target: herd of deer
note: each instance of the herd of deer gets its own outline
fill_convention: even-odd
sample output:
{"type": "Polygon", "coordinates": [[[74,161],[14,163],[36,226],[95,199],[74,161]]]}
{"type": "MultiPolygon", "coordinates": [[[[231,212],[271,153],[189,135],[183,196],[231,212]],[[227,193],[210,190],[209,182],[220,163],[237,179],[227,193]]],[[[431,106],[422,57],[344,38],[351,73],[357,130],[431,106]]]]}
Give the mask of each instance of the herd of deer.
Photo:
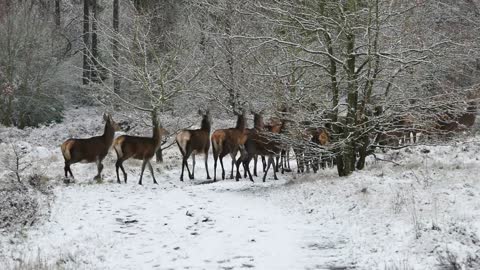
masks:
{"type": "MultiPolygon", "coordinates": [[[[217,162],[220,161],[222,172],[222,179],[225,179],[225,171],[223,159],[226,155],[230,155],[232,162],[230,178],[234,179],[234,167],[236,167],[236,174],[235,178],[237,181],[241,178],[240,167],[243,163],[245,179],[247,175],[253,183],[252,173],[249,168],[250,162],[254,159],[254,169],[253,174],[257,177],[257,157],[262,156],[264,176],[262,181],[265,181],[268,171],[272,166],[275,181],[277,178],[277,173],[282,166],[282,173],[286,168],[287,147],[277,140],[272,139],[272,134],[281,134],[284,129],[284,122],[273,118],[269,125],[264,124],[262,115],[254,112],[254,128],[246,128],[246,120],[245,113],[238,113],[236,126],[232,128],[215,130],[211,136],[211,115],[207,112],[201,112],[202,118],[200,129],[186,129],[179,132],[175,139],[182,155],[182,170],[179,180],[183,181],[185,167],[190,179],[194,179],[195,163],[195,156],[202,153],[205,157],[205,164],[207,179],[211,179],[208,167],[208,155],[211,143],[214,160],[214,171],[213,180],[217,181],[217,162]],[[191,171],[187,162],[190,157],[192,158],[192,166],[191,171]],[[280,162],[280,155],[285,161],[280,162]]],[[[154,120],[153,137],[142,137],[123,135],[114,139],[115,132],[121,129],[109,114],[104,114],[105,126],[103,135],[86,139],[69,139],[62,144],[61,148],[65,163],[65,177],[68,178],[68,173],[73,178],[70,166],[75,163],[81,162],[88,163],[96,163],[98,172],[94,179],[99,180],[103,169],[102,163],[112,145],[117,155],[116,168],[117,182],[120,183],[119,169],[122,169],[125,184],[127,181],[127,175],[122,163],[129,158],[143,160],[139,182],[142,185],[142,179],[145,168],[148,164],[154,183],[157,184],[150,161],[161,145],[162,136],[168,132],[154,120]]],[[[328,133],[322,128],[308,133],[312,142],[323,144],[328,143],[328,133]]]]}
{"type": "MultiPolygon", "coordinates": [[[[237,117],[236,127],[216,130],[210,136],[211,128],[211,115],[207,112],[199,112],[202,116],[201,127],[197,129],[188,129],[182,130],[177,134],[175,139],[182,156],[182,168],[179,180],[183,181],[185,168],[190,179],[195,179],[195,155],[204,154],[207,179],[211,179],[208,167],[208,156],[211,143],[214,162],[214,169],[213,180],[217,181],[217,162],[220,161],[222,172],[222,179],[226,179],[223,159],[226,155],[230,155],[232,161],[230,179],[234,179],[234,168],[236,167],[236,180],[241,179],[240,166],[244,167],[244,178],[248,177],[253,183],[253,178],[249,166],[253,158],[254,168],[253,174],[257,177],[257,160],[261,155],[263,166],[263,181],[265,181],[268,171],[272,166],[274,179],[278,179],[276,173],[282,168],[282,173],[290,170],[288,159],[288,152],[291,147],[275,137],[284,134],[301,139],[311,145],[292,146],[296,157],[298,172],[309,171],[310,165],[315,173],[320,167],[324,168],[329,161],[333,166],[333,158],[326,156],[319,157],[319,153],[311,150],[317,148],[323,148],[330,143],[330,135],[326,128],[307,128],[300,131],[296,131],[286,127],[287,121],[274,118],[270,119],[270,124],[265,124],[261,113],[254,113],[254,128],[246,128],[246,118],[245,113],[236,113],[237,117]],[[191,171],[187,162],[192,157],[192,166],[191,171]]],[[[112,145],[117,155],[116,168],[117,182],[120,183],[119,169],[121,169],[125,184],[127,180],[127,175],[123,166],[124,161],[131,158],[143,160],[139,182],[141,186],[144,171],[147,164],[155,184],[157,184],[150,161],[161,145],[162,136],[168,132],[159,125],[156,115],[154,117],[153,137],[142,137],[123,135],[114,139],[115,132],[121,129],[109,114],[104,114],[105,128],[103,135],[86,139],[69,139],[62,144],[61,148],[65,161],[65,177],[73,176],[70,165],[79,162],[96,163],[98,172],[94,179],[101,179],[102,163],[112,145]]],[[[421,130],[414,126],[414,119],[406,116],[394,121],[395,130],[377,134],[375,141],[378,145],[384,144],[395,145],[406,138],[411,138],[415,143],[417,130],[429,135],[425,129],[421,130]]],[[[444,132],[461,131],[474,125],[477,111],[476,103],[470,102],[465,113],[458,115],[440,115],[436,121],[434,130],[444,132]]]]}

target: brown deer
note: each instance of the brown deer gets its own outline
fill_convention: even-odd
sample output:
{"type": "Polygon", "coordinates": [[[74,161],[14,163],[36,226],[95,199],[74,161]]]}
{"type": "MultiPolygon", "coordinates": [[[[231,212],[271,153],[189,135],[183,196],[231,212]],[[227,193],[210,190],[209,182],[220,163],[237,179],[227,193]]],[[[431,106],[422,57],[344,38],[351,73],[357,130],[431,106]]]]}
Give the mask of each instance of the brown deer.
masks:
{"type": "Polygon", "coordinates": [[[477,104],[473,101],[469,101],[465,112],[457,116],[452,116],[448,114],[441,115],[437,121],[435,128],[441,132],[445,133],[449,133],[457,131],[463,131],[473,126],[475,122],[477,111],[477,104]]]}
{"type": "Polygon", "coordinates": [[[74,177],[70,167],[72,164],[80,162],[87,163],[96,163],[98,172],[94,179],[99,181],[101,178],[101,173],[104,167],[102,162],[108,153],[113,141],[115,132],[121,129],[119,126],[112,118],[109,114],[104,114],[103,117],[106,122],[103,135],[89,138],[87,139],[69,139],[61,145],[61,150],[65,161],[65,165],[64,169],[66,178],[68,178],[68,172],[73,179],[74,177]]]}
{"type": "MultiPolygon", "coordinates": [[[[330,140],[330,136],[326,128],[317,128],[315,129],[310,130],[311,138],[311,143],[312,141],[314,147],[318,148],[318,146],[323,147],[329,144],[330,140]]],[[[312,168],[315,174],[318,170],[319,170],[319,168],[325,169],[328,161],[328,158],[324,156],[319,157],[321,156],[315,151],[312,152],[310,160],[312,168]]],[[[309,170],[308,167],[308,162],[307,165],[307,171],[309,170]]]]}
{"type": "Polygon", "coordinates": [[[236,156],[240,148],[244,145],[247,138],[246,124],[245,113],[237,113],[237,122],[235,128],[223,129],[216,130],[211,137],[212,148],[214,159],[214,181],[216,181],[216,175],[217,161],[219,158],[222,170],[222,179],[225,180],[225,172],[223,164],[223,157],[230,153],[232,160],[232,165],[230,178],[233,179],[233,170],[236,163],[236,156]]]}
{"type": "MultiPolygon", "coordinates": [[[[236,180],[238,181],[240,177],[239,168],[239,164],[243,162],[245,170],[247,170],[250,179],[253,183],[253,178],[249,168],[249,164],[252,159],[255,155],[262,155],[268,157],[267,166],[263,178],[263,182],[265,182],[268,171],[271,165],[273,170],[275,180],[278,180],[276,173],[275,166],[276,168],[274,157],[278,157],[282,148],[282,144],[274,139],[271,132],[254,130],[248,134],[242,153],[242,157],[237,160],[237,173],[236,180]]],[[[282,132],[280,128],[279,133],[282,132]]]]}
{"type": "Polygon", "coordinates": [[[182,171],[180,176],[180,180],[183,181],[184,169],[186,166],[190,179],[194,179],[195,161],[195,154],[205,154],[205,167],[207,174],[207,179],[211,179],[209,174],[208,167],[208,153],[210,146],[210,142],[211,120],[210,115],[208,109],[205,113],[199,112],[202,116],[202,120],[200,129],[192,130],[183,130],[178,133],[176,137],[176,142],[179,148],[182,155],[182,171]],[[190,155],[192,156],[193,163],[192,168],[192,172],[191,174],[187,162],[190,155]]]}
{"type": "MultiPolygon", "coordinates": [[[[281,154],[278,156],[276,156],[276,165],[274,168],[278,173],[281,165],[282,169],[282,174],[283,174],[285,170],[289,172],[290,167],[288,163],[288,169],[287,166],[283,166],[283,162],[287,163],[286,161],[287,157],[286,156],[288,152],[289,145],[283,144],[281,144],[281,154]],[[283,158],[282,162],[279,162],[280,158],[283,158]]],[[[284,131],[283,126],[284,128],[284,124],[280,119],[276,118],[271,118],[270,120],[270,124],[266,125],[265,126],[265,130],[272,133],[277,134],[279,134],[284,131]]],[[[266,167],[265,156],[262,156],[263,170],[265,173],[266,167]]]]}
{"type": "Polygon", "coordinates": [[[162,128],[158,121],[156,112],[152,112],[153,132],[153,137],[143,137],[123,135],[115,139],[113,146],[117,154],[116,170],[117,178],[117,183],[120,183],[119,172],[119,167],[122,171],[124,176],[124,182],[127,183],[127,175],[123,166],[124,161],[130,158],[138,159],[143,161],[141,171],[140,178],[138,184],[142,186],[142,179],[145,167],[148,164],[153,180],[153,184],[158,184],[155,178],[153,168],[150,161],[161,145],[162,135],[167,134],[166,130],[162,128]]]}
{"type": "MultiPolygon", "coordinates": [[[[266,127],[263,121],[262,112],[258,113],[252,112],[254,115],[254,127],[250,129],[246,129],[248,134],[252,132],[259,131],[264,131],[266,127]]],[[[254,155],[253,160],[254,158],[254,176],[257,176],[257,169],[258,155],[254,155]]],[[[264,172],[266,165],[265,158],[266,157],[262,156],[263,170],[264,172]]],[[[245,169],[244,174],[244,178],[248,177],[247,176],[247,172],[245,169]]]]}

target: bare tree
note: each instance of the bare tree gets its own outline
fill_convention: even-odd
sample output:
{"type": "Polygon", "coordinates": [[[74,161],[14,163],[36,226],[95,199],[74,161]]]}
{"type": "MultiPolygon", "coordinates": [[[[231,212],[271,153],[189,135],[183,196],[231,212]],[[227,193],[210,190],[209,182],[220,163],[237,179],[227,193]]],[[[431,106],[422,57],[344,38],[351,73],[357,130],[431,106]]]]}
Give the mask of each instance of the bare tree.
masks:
{"type": "MultiPolygon", "coordinates": [[[[114,0],[113,3],[113,26],[114,36],[118,36],[119,34],[119,0],[114,0]]],[[[118,41],[114,38],[112,42],[112,50],[113,64],[112,69],[115,70],[117,69],[117,65],[119,60],[119,45],[118,41]]],[[[116,75],[114,73],[113,80],[113,89],[114,93],[119,93],[120,89],[120,85],[121,83],[120,78],[116,75]]]]}
{"type": "MultiPolygon", "coordinates": [[[[124,30],[119,32],[106,25],[100,25],[99,32],[104,40],[108,40],[111,44],[102,43],[99,48],[106,59],[111,59],[111,61],[99,60],[99,67],[108,71],[116,79],[120,79],[127,90],[117,91],[114,84],[112,88],[111,82],[102,82],[94,89],[93,93],[102,103],[121,105],[131,109],[147,113],[150,115],[168,111],[173,109],[175,99],[181,94],[191,91],[192,86],[201,70],[200,66],[192,63],[194,50],[190,50],[188,43],[184,43],[181,39],[176,39],[177,45],[169,51],[159,51],[155,42],[151,37],[151,21],[150,15],[138,15],[132,14],[132,20],[127,23],[123,24],[124,30]],[[118,49],[112,51],[112,47],[118,49]]],[[[160,158],[161,153],[157,153],[160,158]]]]}
{"type": "Polygon", "coordinates": [[[83,51],[83,75],[82,80],[84,85],[88,84],[90,80],[91,76],[90,71],[89,51],[90,45],[90,14],[89,12],[90,0],[84,0],[83,5],[83,42],[84,46],[83,51]]]}
{"type": "Polygon", "coordinates": [[[98,40],[97,29],[98,13],[98,9],[97,0],[90,0],[91,7],[92,11],[91,28],[91,64],[94,68],[91,68],[90,75],[91,79],[93,82],[97,82],[100,78],[99,79],[98,58],[99,57],[98,50],[98,40]]]}

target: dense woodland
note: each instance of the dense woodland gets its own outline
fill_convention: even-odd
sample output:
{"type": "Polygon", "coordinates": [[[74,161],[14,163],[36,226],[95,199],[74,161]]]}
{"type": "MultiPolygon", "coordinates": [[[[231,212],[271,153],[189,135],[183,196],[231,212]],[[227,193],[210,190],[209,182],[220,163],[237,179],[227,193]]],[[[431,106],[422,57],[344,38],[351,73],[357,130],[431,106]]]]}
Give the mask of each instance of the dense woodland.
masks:
{"type": "Polygon", "coordinates": [[[364,0],[324,1],[292,0],[240,1],[212,0],[191,1],[115,0],[54,0],[1,0],[0,6],[0,122],[4,125],[22,128],[62,121],[64,111],[72,107],[105,106],[107,111],[142,111],[146,117],[158,114],[189,114],[197,109],[212,111],[213,116],[228,113],[231,119],[243,112],[263,112],[266,119],[281,120],[285,131],[270,137],[306,156],[323,156],[333,160],[341,177],[364,168],[365,158],[379,148],[397,148],[416,143],[428,144],[457,138],[474,123],[479,93],[480,56],[478,31],[480,24],[480,2],[473,0],[364,0]],[[313,144],[307,130],[327,129],[329,144],[313,144]],[[415,134],[423,135],[417,142],[415,134]]]}

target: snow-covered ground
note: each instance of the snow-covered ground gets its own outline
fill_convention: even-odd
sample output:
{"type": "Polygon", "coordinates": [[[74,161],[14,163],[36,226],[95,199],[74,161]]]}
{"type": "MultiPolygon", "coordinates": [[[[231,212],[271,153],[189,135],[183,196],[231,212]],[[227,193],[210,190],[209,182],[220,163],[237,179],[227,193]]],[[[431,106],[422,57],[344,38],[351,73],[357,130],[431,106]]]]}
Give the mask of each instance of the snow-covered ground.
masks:
{"type": "MultiPolygon", "coordinates": [[[[264,184],[259,177],[254,184],[243,179],[239,182],[228,180],[211,183],[205,182],[205,171],[201,157],[197,157],[196,180],[179,182],[180,154],[174,146],[166,151],[164,164],[155,164],[158,185],[153,185],[150,175],[146,172],[143,186],[137,185],[140,163],[136,161],[126,161],[125,166],[129,175],[129,184],[117,184],[114,168],[115,157],[113,151],[104,163],[104,183],[96,183],[92,179],[96,172],[95,164],[76,164],[71,166],[77,182],[69,185],[63,183],[63,160],[58,146],[70,135],[87,136],[102,133],[101,115],[94,111],[78,110],[68,112],[65,123],[31,130],[0,129],[1,147],[7,148],[5,141],[13,139],[29,152],[23,159],[32,164],[27,173],[40,172],[56,183],[51,212],[42,222],[14,234],[3,232],[0,236],[0,261],[10,265],[19,260],[26,260],[40,256],[50,264],[69,269],[240,269],[244,268],[265,269],[438,269],[454,260],[464,269],[480,269],[480,146],[479,137],[471,138],[467,142],[438,146],[419,146],[378,155],[393,162],[369,161],[367,168],[346,178],[338,178],[334,169],[328,169],[316,174],[299,175],[292,173],[280,175],[280,181],[274,181],[270,175],[264,184]]],[[[213,128],[227,124],[219,122],[213,128]]],[[[210,174],[214,164],[210,159],[210,174]]]]}

